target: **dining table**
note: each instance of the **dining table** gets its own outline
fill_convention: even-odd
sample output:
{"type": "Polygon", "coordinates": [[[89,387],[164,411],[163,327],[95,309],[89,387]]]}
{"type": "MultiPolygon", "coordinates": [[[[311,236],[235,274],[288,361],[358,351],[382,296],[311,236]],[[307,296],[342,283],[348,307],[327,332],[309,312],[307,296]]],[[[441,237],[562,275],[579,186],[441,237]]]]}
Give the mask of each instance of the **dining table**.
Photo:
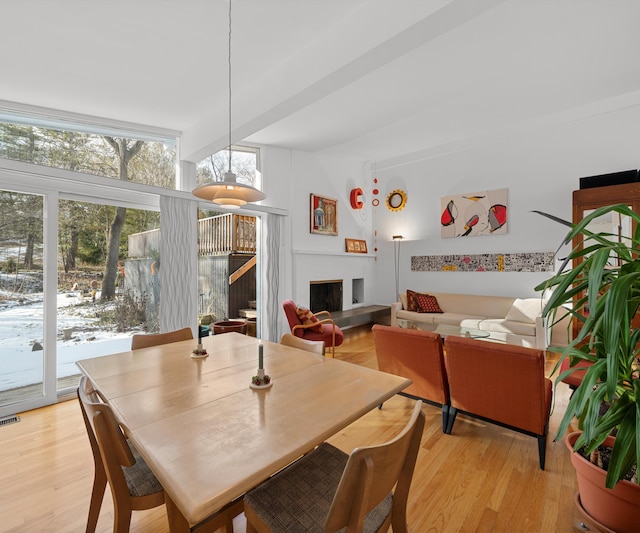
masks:
{"type": "Polygon", "coordinates": [[[194,356],[197,340],[183,341],[82,360],[76,363],[113,409],[127,436],[131,440],[165,489],[170,531],[204,531],[209,520],[259,484],[409,385],[411,380],[362,366],[233,332],[201,338],[201,343],[207,354],[203,357],[194,356]],[[259,359],[263,361],[263,371],[271,379],[266,388],[252,388],[253,377],[258,375],[259,359]]]}

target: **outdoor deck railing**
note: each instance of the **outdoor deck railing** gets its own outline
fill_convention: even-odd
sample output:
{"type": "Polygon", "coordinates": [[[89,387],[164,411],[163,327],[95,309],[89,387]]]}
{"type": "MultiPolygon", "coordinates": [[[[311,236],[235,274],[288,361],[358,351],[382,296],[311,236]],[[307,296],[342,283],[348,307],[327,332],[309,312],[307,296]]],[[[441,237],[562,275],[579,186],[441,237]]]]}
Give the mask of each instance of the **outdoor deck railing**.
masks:
{"type": "MultiPolygon", "coordinates": [[[[256,217],[236,214],[224,214],[198,220],[198,255],[215,255],[232,253],[256,253],[256,217]]],[[[129,253],[129,258],[151,257],[158,254],[160,247],[160,229],[129,235],[128,241],[129,253]]]]}
{"type": "Polygon", "coordinates": [[[256,253],[256,217],[236,214],[225,214],[199,220],[198,226],[199,255],[213,255],[233,252],[240,253],[256,253]]]}

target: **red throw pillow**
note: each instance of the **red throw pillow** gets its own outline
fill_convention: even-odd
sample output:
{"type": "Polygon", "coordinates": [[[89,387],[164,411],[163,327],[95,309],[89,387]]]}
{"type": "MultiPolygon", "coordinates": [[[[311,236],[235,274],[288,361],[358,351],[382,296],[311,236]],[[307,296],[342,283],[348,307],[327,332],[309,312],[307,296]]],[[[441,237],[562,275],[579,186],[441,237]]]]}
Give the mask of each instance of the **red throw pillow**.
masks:
{"type": "Polygon", "coordinates": [[[418,312],[425,313],[443,313],[442,309],[440,308],[438,303],[436,297],[428,294],[423,294],[417,293],[416,297],[418,304],[418,312]]]}
{"type": "MultiPolygon", "coordinates": [[[[319,322],[316,316],[307,308],[297,307],[296,312],[298,317],[304,326],[305,325],[314,323],[319,322]]],[[[323,328],[322,324],[318,324],[317,327],[309,328],[307,329],[321,333],[323,332],[323,328]]]]}
{"type": "Polygon", "coordinates": [[[417,299],[416,297],[418,293],[416,292],[411,290],[407,290],[406,292],[407,304],[407,311],[412,311],[417,312],[418,310],[418,304],[417,299]]]}

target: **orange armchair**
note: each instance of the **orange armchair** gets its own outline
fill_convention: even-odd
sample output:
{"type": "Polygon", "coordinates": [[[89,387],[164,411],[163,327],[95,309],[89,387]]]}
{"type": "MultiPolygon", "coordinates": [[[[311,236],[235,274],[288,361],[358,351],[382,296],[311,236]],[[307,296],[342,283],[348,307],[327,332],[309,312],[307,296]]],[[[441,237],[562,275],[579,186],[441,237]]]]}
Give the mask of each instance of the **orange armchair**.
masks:
{"type": "Polygon", "coordinates": [[[320,311],[314,315],[318,318],[317,322],[307,324],[303,324],[297,313],[297,306],[293,300],[287,298],[282,304],[287,319],[293,335],[307,340],[318,341],[324,341],[326,347],[331,347],[333,358],[335,355],[335,347],[341,345],[344,340],[344,335],[341,329],[336,325],[328,311],[320,311]],[[316,331],[321,324],[322,331],[316,331]]]}
{"type": "Polygon", "coordinates": [[[446,367],[449,385],[451,405],[446,433],[451,434],[457,411],[537,438],[540,469],[544,470],[546,450],[546,442],[552,394],[552,382],[544,376],[545,356],[543,350],[503,344],[468,338],[448,336],[444,341],[446,367]]]}
{"type": "Polygon", "coordinates": [[[385,372],[411,379],[412,383],[399,394],[419,399],[427,403],[439,406],[442,410],[442,427],[444,432],[446,428],[449,409],[449,388],[446,374],[442,340],[439,334],[420,330],[406,329],[375,324],[372,328],[379,371],[385,372]]]}

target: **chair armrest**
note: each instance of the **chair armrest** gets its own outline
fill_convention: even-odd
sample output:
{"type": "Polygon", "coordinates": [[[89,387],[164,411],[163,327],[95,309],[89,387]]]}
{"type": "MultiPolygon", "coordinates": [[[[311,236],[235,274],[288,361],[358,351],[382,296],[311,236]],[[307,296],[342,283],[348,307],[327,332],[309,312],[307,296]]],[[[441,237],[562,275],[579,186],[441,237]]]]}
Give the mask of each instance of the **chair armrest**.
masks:
{"type": "Polygon", "coordinates": [[[549,326],[547,317],[538,316],[535,320],[536,348],[540,349],[545,350],[550,343],[550,334],[551,332],[549,326]]]}
{"type": "Polygon", "coordinates": [[[336,325],[334,321],[331,319],[323,319],[313,323],[305,324],[300,324],[293,327],[291,331],[292,331],[293,334],[297,329],[308,329],[313,328],[318,326],[318,324],[323,324],[328,323],[332,325],[335,330],[336,325]]]}
{"type": "Polygon", "coordinates": [[[402,310],[403,308],[402,303],[403,302],[399,301],[397,302],[393,302],[391,305],[391,320],[390,325],[396,327],[398,326],[397,317],[397,311],[402,310]]]}
{"type": "Polygon", "coordinates": [[[324,310],[316,313],[314,313],[316,317],[320,317],[318,316],[321,315],[326,314],[330,320],[332,318],[330,312],[328,311],[324,310]]]}

